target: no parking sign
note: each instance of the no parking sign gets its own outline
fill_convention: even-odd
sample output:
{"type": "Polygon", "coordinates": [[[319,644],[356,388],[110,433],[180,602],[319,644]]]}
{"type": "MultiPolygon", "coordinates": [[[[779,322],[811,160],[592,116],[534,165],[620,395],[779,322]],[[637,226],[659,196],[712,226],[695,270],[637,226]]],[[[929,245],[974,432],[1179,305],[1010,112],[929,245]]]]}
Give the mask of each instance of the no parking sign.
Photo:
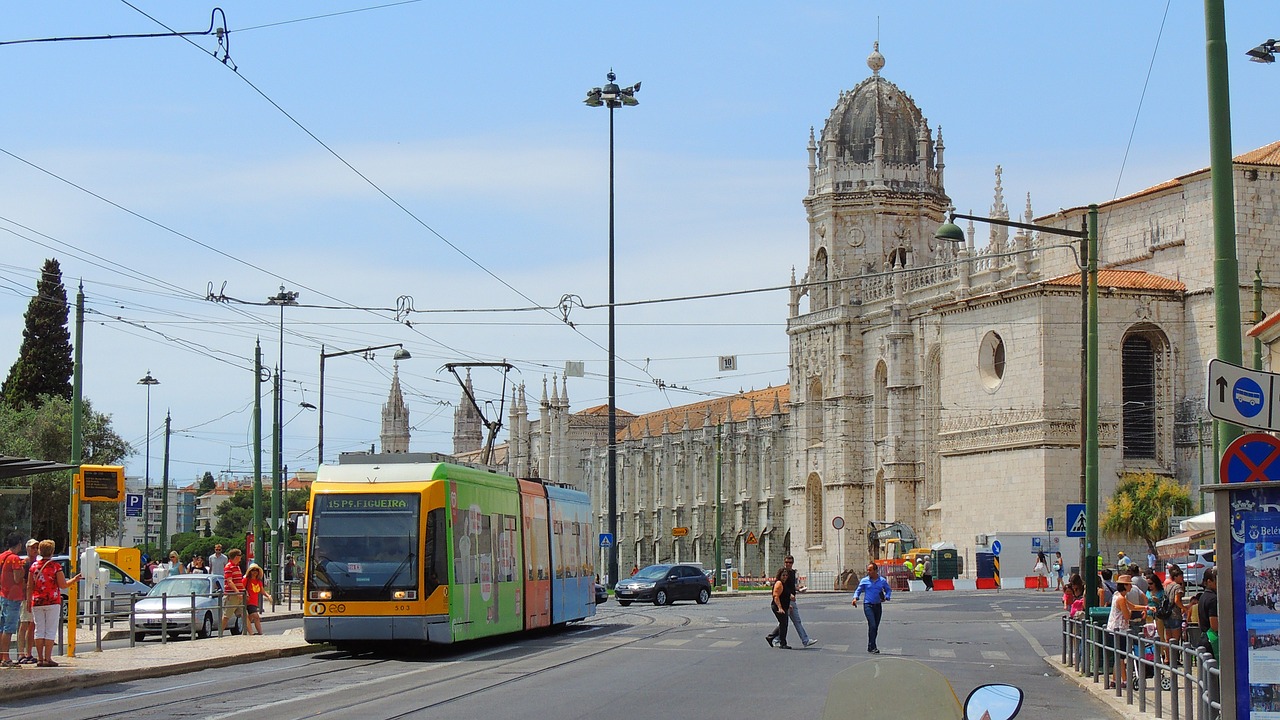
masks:
{"type": "Polygon", "coordinates": [[[1233,441],[1224,453],[1220,465],[1220,483],[1240,483],[1270,481],[1280,481],[1280,439],[1268,434],[1251,433],[1242,436],[1233,441]]]}

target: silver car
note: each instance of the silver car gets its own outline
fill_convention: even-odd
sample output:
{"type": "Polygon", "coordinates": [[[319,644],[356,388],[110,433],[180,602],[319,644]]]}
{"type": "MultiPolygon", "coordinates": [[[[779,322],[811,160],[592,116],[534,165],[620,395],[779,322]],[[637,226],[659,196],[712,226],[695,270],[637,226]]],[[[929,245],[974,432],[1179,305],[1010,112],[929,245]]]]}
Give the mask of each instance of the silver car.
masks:
{"type": "MultiPolygon", "coordinates": [[[[224,578],[220,575],[198,574],[181,574],[167,577],[152,587],[149,593],[135,603],[132,629],[135,641],[141,641],[149,634],[167,632],[170,638],[183,634],[205,638],[217,632],[221,622],[224,578]]],[[[244,617],[237,615],[228,629],[232,634],[239,635],[243,628],[244,617]]]]}

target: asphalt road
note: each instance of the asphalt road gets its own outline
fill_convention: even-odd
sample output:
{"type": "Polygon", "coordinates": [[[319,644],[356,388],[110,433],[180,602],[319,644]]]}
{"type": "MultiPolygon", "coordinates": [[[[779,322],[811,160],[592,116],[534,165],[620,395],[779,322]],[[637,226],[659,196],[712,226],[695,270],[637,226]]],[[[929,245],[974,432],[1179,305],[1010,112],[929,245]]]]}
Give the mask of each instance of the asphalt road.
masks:
{"type": "MultiPolygon", "coordinates": [[[[330,652],[101,687],[23,701],[23,707],[0,710],[0,717],[107,718],[372,718],[462,718],[759,717],[813,718],[821,715],[830,679],[842,669],[867,659],[863,613],[848,606],[848,595],[802,595],[801,608],[808,632],[820,642],[812,648],[787,651],[765,647],[764,636],[774,625],[764,596],[716,596],[709,605],[681,604],[670,607],[604,605],[591,622],[546,635],[442,649],[397,648],[394,652],[355,655],[330,652]]],[[[1027,693],[1021,718],[1070,717],[1077,720],[1118,717],[1100,701],[1062,677],[1042,660],[1042,655],[1059,653],[1060,612],[1056,593],[1012,592],[902,594],[886,606],[879,645],[883,652],[925,662],[949,679],[961,700],[973,687],[990,682],[1014,683],[1027,693]]]]}

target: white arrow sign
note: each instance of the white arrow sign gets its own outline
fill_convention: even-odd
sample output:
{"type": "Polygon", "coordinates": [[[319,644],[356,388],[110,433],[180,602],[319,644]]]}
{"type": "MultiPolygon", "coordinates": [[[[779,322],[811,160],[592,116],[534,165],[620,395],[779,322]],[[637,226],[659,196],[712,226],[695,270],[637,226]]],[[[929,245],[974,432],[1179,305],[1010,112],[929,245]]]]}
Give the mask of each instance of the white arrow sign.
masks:
{"type": "Polygon", "coordinates": [[[1213,358],[1208,365],[1206,394],[1207,410],[1212,417],[1240,425],[1265,430],[1280,430],[1273,402],[1278,374],[1248,369],[1213,358]]]}

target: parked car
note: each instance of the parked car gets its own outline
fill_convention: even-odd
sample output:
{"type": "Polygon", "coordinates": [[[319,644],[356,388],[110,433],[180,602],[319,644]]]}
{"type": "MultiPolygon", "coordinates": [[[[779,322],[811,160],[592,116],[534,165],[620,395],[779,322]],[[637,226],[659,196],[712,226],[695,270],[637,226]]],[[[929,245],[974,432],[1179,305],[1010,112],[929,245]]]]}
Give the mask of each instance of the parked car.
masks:
{"type": "Polygon", "coordinates": [[[599,583],[595,583],[595,600],[596,604],[602,604],[607,602],[608,596],[608,592],[606,587],[599,583]]]}
{"type": "MultiPolygon", "coordinates": [[[[105,560],[99,560],[99,566],[108,570],[108,580],[102,596],[107,600],[102,603],[103,615],[115,612],[126,613],[130,603],[134,598],[144,596],[149,590],[148,586],[133,577],[115,565],[105,560]]],[[[78,594],[81,615],[97,611],[85,604],[86,594],[86,583],[83,578],[79,584],[78,594]]],[[[51,559],[60,563],[65,577],[71,578],[69,555],[55,555],[51,559]]],[[[68,598],[65,589],[62,593],[62,618],[66,619],[68,598]]]]}
{"type": "Polygon", "coordinates": [[[1186,562],[1176,563],[1183,571],[1185,584],[1198,586],[1202,585],[1204,571],[1215,566],[1215,554],[1213,549],[1196,549],[1191,551],[1186,562]]]}
{"type": "MultiPolygon", "coordinates": [[[[184,634],[205,638],[218,631],[222,618],[223,577],[219,575],[199,574],[180,574],[168,577],[157,583],[146,596],[135,603],[132,629],[135,641],[141,641],[149,634],[168,633],[170,637],[184,634]]],[[[236,616],[234,623],[227,628],[234,635],[240,634],[244,626],[244,617],[236,616]]]]}
{"type": "Polygon", "coordinates": [[[700,604],[708,603],[711,595],[711,582],[701,567],[689,564],[659,564],[645,567],[629,578],[619,581],[613,591],[620,605],[627,606],[636,601],[651,601],[657,605],[668,605],[677,600],[694,600],[700,604]]]}

